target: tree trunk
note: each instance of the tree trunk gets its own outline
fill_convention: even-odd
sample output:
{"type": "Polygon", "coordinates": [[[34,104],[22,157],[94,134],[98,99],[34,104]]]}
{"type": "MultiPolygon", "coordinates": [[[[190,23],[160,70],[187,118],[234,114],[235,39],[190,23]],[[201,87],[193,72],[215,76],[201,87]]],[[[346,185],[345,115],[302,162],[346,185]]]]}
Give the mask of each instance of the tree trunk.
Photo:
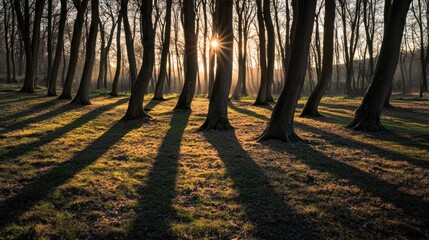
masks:
{"type": "Polygon", "coordinates": [[[121,44],[121,32],[122,16],[119,16],[118,21],[117,31],[116,46],[117,50],[116,57],[117,61],[116,62],[116,67],[114,79],[112,85],[112,90],[110,94],[112,96],[118,96],[118,87],[119,79],[121,72],[121,63],[122,59],[121,44]]]}
{"type": "Polygon", "coordinates": [[[59,98],[62,99],[72,99],[72,88],[77,66],[79,56],[79,52],[83,27],[84,22],[85,18],[85,14],[88,4],[89,0],[83,0],[81,1],[75,1],[75,6],[77,10],[77,15],[75,20],[74,25],[71,43],[69,61],[68,65],[67,76],[66,76],[62,93],[59,98]]]}
{"type": "Polygon", "coordinates": [[[24,1],[24,14],[22,13],[21,4],[21,0],[14,0],[14,7],[17,17],[18,25],[20,30],[24,45],[25,55],[26,60],[24,84],[20,91],[27,93],[32,93],[36,91],[34,90],[35,84],[35,75],[37,67],[37,56],[39,51],[40,39],[40,33],[41,21],[43,13],[45,0],[36,0],[35,5],[35,10],[33,22],[33,34],[31,39],[30,34],[30,8],[28,0],[24,1]]]}
{"type": "Polygon", "coordinates": [[[129,65],[129,73],[131,85],[131,89],[133,89],[133,87],[136,81],[137,75],[137,68],[134,51],[134,43],[130,25],[128,15],[128,4],[129,0],[121,0],[121,15],[123,19],[125,36],[127,52],[127,54],[129,65]]]}
{"type": "Polygon", "coordinates": [[[121,120],[124,121],[139,119],[146,119],[150,118],[144,111],[143,106],[144,96],[147,90],[148,85],[151,77],[155,60],[155,34],[152,22],[152,10],[153,4],[152,0],[142,1],[141,12],[142,31],[143,39],[142,41],[144,49],[142,66],[138,75],[131,93],[130,101],[129,102],[127,111],[125,115],[121,120]]]}
{"type": "Polygon", "coordinates": [[[195,33],[195,11],[194,0],[184,0],[183,4],[184,18],[185,49],[185,82],[180,96],[176,105],[175,109],[180,109],[182,110],[191,109],[191,104],[194,96],[196,84],[196,80],[198,68],[197,43],[197,37],[195,33]]]}
{"type": "Polygon", "coordinates": [[[91,104],[90,102],[89,95],[93,69],[95,58],[96,50],[95,52],[98,31],[99,11],[99,0],[91,0],[91,22],[90,29],[86,46],[86,55],[84,67],[80,84],[78,91],[75,97],[72,102],[73,103],[81,105],[87,105],[91,104]]]}
{"type": "Polygon", "coordinates": [[[318,110],[318,106],[328,87],[332,76],[333,62],[333,54],[334,34],[335,12],[335,0],[326,0],[325,5],[325,12],[323,42],[323,64],[322,69],[321,76],[317,84],[315,89],[310,96],[301,114],[301,117],[314,117],[321,116],[318,110]]]}
{"type": "Polygon", "coordinates": [[[407,13],[412,0],[394,0],[391,10],[391,15],[382,44],[379,59],[377,63],[376,70],[369,87],[359,108],[356,110],[354,120],[347,126],[355,130],[370,131],[383,131],[384,129],[380,122],[380,118],[383,105],[392,85],[392,80],[397,64],[407,13]]]}
{"type": "Polygon", "coordinates": [[[265,28],[264,19],[261,0],[256,0],[257,10],[257,16],[259,37],[260,67],[260,85],[257,97],[255,102],[254,105],[267,105],[268,103],[267,99],[268,79],[266,51],[266,45],[265,28]]]}
{"type": "MultiPolygon", "coordinates": [[[[384,35],[387,31],[387,28],[391,13],[392,4],[392,0],[385,0],[384,13],[384,35]]],[[[391,108],[393,107],[390,103],[390,99],[392,94],[392,90],[393,84],[390,88],[390,89],[383,105],[383,107],[391,108]]],[[[427,74],[425,73],[424,73],[425,75],[427,74]]],[[[396,70],[396,67],[395,68],[396,70]]]]}
{"type": "Polygon", "coordinates": [[[57,95],[56,90],[58,75],[61,63],[61,60],[63,56],[64,40],[65,25],[67,18],[67,0],[61,0],[61,9],[59,26],[58,33],[58,37],[55,55],[52,67],[48,91],[48,96],[55,96],[57,95]]]}
{"type": "Polygon", "coordinates": [[[47,76],[47,80],[46,85],[49,89],[49,85],[51,81],[51,77],[53,61],[53,45],[52,41],[53,37],[52,22],[53,0],[47,0],[48,4],[48,16],[47,23],[48,21],[47,28],[47,51],[48,57],[47,76]]]}
{"type": "Polygon", "coordinates": [[[4,24],[4,38],[5,42],[6,58],[6,70],[7,76],[6,74],[7,79],[7,83],[12,83],[10,67],[10,57],[9,38],[9,29],[8,6],[6,0],[3,0],[4,20],[3,18],[4,24]]]}
{"type": "Polygon", "coordinates": [[[295,109],[303,86],[307,67],[311,38],[314,22],[314,18],[317,0],[294,0],[293,3],[296,7],[294,7],[295,11],[293,16],[297,31],[294,31],[291,51],[291,57],[286,78],[285,86],[274,109],[268,126],[264,132],[259,138],[259,140],[275,139],[279,139],[286,142],[298,141],[299,137],[295,134],[293,126],[295,109]]]}
{"type": "Polygon", "coordinates": [[[163,93],[166,78],[167,72],[167,62],[170,49],[171,26],[171,16],[172,0],[167,0],[166,12],[165,21],[165,27],[164,40],[163,47],[161,55],[161,60],[159,73],[158,80],[156,85],[155,92],[153,99],[156,100],[164,100],[163,93]]]}
{"type": "Polygon", "coordinates": [[[222,9],[222,13],[218,17],[218,28],[223,30],[219,34],[219,40],[220,38],[219,46],[222,46],[218,49],[216,76],[210,101],[208,114],[204,124],[200,128],[200,130],[227,130],[232,128],[229,122],[227,109],[228,107],[228,98],[231,86],[233,67],[233,49],[234,45],[233,30],[233,0],[218,0],[216,5],[219,5],[219,9],[222,9]]]}
{"type": "MultiPolygon", "coordinates": [[[[209,76],[208,93],[208,97],[210,100],[213,89],[215,80],[215,66],[217,54],[216,49],[210,43],[209,62],[209,76]]],[[[214,5],[213,9],[214,9],[212,16],[212,34],[211,41],[217,41],[219,37],[217,31],[218,27],[218,23],[217,19],[218,17],[219,7],[218,0],[211,0],[212,2],[212,6],[214,5]]]]}
{"type": "Polygon", "coordinates": [[[275,53],[275,32],[273,22],[271,16],[271,8],[270,4],[271,0],[264,0],[264,16],[265,24],[267,32],[267,63],[266,67],[267,75],[267,89],[266,97],[268,102],[273,102],[274,100],[272,95],[272,91],[274,80],[274,75],[275,53]]]}

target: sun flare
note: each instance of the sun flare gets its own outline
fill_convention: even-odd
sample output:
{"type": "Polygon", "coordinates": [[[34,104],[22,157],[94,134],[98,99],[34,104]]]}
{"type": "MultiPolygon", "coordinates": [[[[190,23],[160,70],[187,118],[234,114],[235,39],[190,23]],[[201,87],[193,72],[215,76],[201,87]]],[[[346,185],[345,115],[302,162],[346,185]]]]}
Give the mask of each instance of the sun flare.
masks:
{"type": "Polygon", "coordinates": [[[216,40],[212,40],[211,43],[212,48],[217,49],[218,45],[218,41],[216,40]]]}

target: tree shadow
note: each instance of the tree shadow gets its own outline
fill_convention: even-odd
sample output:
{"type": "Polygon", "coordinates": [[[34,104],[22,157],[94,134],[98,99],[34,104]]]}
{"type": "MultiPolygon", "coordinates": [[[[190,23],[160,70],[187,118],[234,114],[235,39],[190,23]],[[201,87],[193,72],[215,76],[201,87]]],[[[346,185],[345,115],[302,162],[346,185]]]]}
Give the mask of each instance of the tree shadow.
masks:
{"type": "Polygon", "coordinates": [[[286,152],[292,154],[301,162],[316,170],[329,173],[339,179],[345,180],[358,187],[362,190],[382,199],[385,203],[390,203],[396,207],[401,209],[408,217],[413,217],[417,220],[419,229],[426,232],[425,227],[429,222],[429,204],[415,196],[401,191],[397,186],[388,182],[382,180],[371,174],[340,161],[335,160],[312,148],[308,145],[300,142],[299,147],[293,144],[286,144],[273,141],[266,141],[263,144],[278,152],[286,152]]]}
{"type": "Polygon", "coordinates": [[[235,105],[233,102],[229,101],[229,102],[228,106],[233,110],[239,113],[250,116],[266,121],[269,121],[270,119],[264,115],[256,113],[256,112],[243,108],[241,108],[235,105]]]}
{"type": "Polygon", "coordinates": [[[177,218],[176,212],[172,206],[172,202],[176,194],[176,180],[178,172],[178,162],[180,154],[180,147],[183,135],[190,116],[190,111],[174,111],[171,118],[170,127],[163,140],[152,168],[148,174],[148,179],[146,185],[142,187],[139,199],[139,203],[136,212],[137,215],[130,230],[127,234],[127,238],[136,239],[170,239],[175,237],[171,230],[171,222],[177,218]]]}
{"type": "MultiPolygon", "coordinates": [[[[18,145],[13,146],[13,149],[7,152],[3,153],[1,158],[4,162],[5,159],[15,159],[27,153],[53,141],[61,137],[67,133],[87,123],[101,115],[102,113],[107,111],[128,101],[126,99],[122,99],[110,104],[99,107],[86,114],[82,116],[70,123],[60,128],[47,132],[43,135],[36,141],[29,143],[25,143],[18,145]]],[[[62,111],[65,111],[66,109],[77,108],[74,106],[66,105],[62,111]]],[[[53,114],[58,114],[61,112],[56,112],[53,114]]]]}
{"type": "MultiPolygon", "coordinates": [[[[16,113],[8,116],[4,116],[0,118],[0,122],[1,122],[14,119],[13,120],[15,121],[19,119],[30,115],[38,112],[47,108],[50,108],[60,104],[62,102],[60,102],[55,99],[50,99],[50,100],[39,103],[33,106],[28,109],[23,110],[16,113]]],[[[25,99],[24,99],[23,102],[27,100],[25,99]]],[[[43,98],[41,97],[39,96],[39,98],[43,98]]],[[[0,104],[0,105],[4,105],[2,104],[0,104]]]]}
{"type": "Polygon", "coordinates": [[[243,148],[237,138],[234,132],[231,131],[227,132],[204,132],[204,135],[208,142],[215,148],[226,167],[227,171],[239,193],[239,202],[244,205],[247,216],[255,226],[255,234],[257,238],[266,239],[305,239],[303,238],[316,239],[320,237],[317,232],[317,226],[312,225],[305,221],[303,217],[294,212],[285,199],[287,197],[277,192],[271,184],[269,179],[261,168],[243,148]]]}
{"type": "Polygon", "coordinates": [[[69,160],[59,165],[36,179],[31,183],[21,189],[17,194],[2,202],[0,202],[0,212],[2,217],[0,219],[0,229],[2,229],[8,225],[19,220],[20,216],[33,207],[38,202],[44,199],[58,187],[70,180],[79,172],[93,163],[109,150],[110,148],[129,132],[135,128],[121,123],[117,123],[113,126],[97,139],[82,151],[78,153],[69,160]]]}
{"type": "Polygon", "coordinates": [[[0,105],[6,105],[14,103],[29,101],[37,99],[42,99],[46,98],[47,99],[52,99],[49,97],[39,95],[33,96],[27,96],[17,95],[17,93],[14,94],[4,95],[0,95],[2,99],[0,102],[0,105]],[[3,99],[9,99],[4,101],[3,100],[3,99]]]}

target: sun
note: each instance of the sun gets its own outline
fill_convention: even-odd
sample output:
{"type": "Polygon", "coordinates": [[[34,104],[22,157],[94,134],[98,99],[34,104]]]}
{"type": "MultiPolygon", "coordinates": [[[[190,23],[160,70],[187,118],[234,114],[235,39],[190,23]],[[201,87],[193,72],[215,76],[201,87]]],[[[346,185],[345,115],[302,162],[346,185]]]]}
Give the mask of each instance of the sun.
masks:
{"type": "Polygon", "coordinates": [[[212,40],[211,43],[212,48],[217,49],[218,45],[218,41],[216,40],[212,40]]]}

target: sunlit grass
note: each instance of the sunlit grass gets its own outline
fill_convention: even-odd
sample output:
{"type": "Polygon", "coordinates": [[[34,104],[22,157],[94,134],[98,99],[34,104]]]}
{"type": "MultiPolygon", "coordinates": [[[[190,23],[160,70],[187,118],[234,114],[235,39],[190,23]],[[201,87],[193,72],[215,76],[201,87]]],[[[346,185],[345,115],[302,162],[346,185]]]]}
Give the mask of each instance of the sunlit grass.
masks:
{"type": "MultiPolygon", "coordinates": [[[[71,239],[179,238],[184,239],[247,239],[285,237],[292,239],[312,238],[428,238],[427,215],[429,199],[428,123],[429,105],[426,101],[394,100],[395,109],[384,111],[382,122],[391,132],[374,134],[353,132],[343,127],[352,119],[354,109],[359,105],[360,99],[324,98],[320,111],[328,118],[308,119],[296,118],[296,131],[306,142],[289,145],[274,141],[259,143],[254,140],[266,127],[273,106],[261,107],[253,106],[254,97],[245,97],[229,103],[229,116],[236,132],[216,132],[200,133],[196,131],[205,119],[209,102],[206,96],[196,96],[192,112],[173,112],[178,95],[167,96],[166,102],[153,102],[150,95],[146,97],[145,108],[153,118],[149,123],[138,122],[117,123],[126,111],[127,96],[112,98],[102,92],[92,95],[92,106],[72,107],[63,101],[58,102],[41,94],[35,95],[12,93],[0,100],[0,209],[2,216],[0,223],[0,239],[50,239],[54,238],[71,239]]],[[[304,101],[300,100],[298,109],[302,108],[304,101]]]]}

